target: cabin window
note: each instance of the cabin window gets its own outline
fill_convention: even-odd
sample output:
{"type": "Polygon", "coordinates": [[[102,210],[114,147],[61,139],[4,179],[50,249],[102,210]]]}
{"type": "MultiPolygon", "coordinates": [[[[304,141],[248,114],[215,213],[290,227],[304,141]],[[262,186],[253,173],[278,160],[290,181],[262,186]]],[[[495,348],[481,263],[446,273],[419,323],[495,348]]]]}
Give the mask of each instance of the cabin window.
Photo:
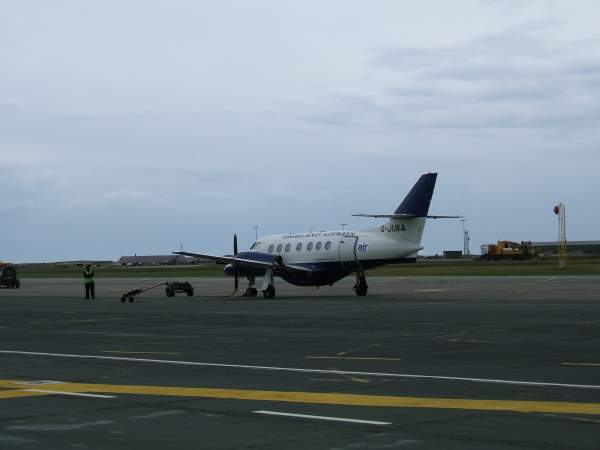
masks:
{"type": "Polygon", "coordinates": [[[274,249],[274,245],[272,243],[268,248],[268,252],[271,253],[273,253],[274,249]]]}
{"type": "Polygon", "coordinates": [[[315,246],[315,250],[321,250],[322,244],[322,242],[318,241],[320,242],[317,242],[315,246]]]}
{"type": "Polygon", "coordinates": [[[325,244],[325,250],[329,250],[331,247],[331,241],[327,241],[325,244]]]}
{"type": "Polygon", "coordinates": [[[291,244],[289,243],[288,242],[285,246],[285,252],[289,252],[291,249],[291,244]]]}
{"type": "Polygon", "coordinates": [[[313,243],[311,242],[309,242],[307,246],[307,251],[311,251],[313,247],[313,243]]]}
{"type": "Polygon", "coordinates": [[[299,251],[297,252],[301,251],[302,247],[302,243],[298,243],[296,246],[296,251],[299,251]]]}
{"type": "Polygon", "coordinates": [[[280,244],[277,247],[277,253],[281,253],[283,246],[284,245],[280,244]]]}

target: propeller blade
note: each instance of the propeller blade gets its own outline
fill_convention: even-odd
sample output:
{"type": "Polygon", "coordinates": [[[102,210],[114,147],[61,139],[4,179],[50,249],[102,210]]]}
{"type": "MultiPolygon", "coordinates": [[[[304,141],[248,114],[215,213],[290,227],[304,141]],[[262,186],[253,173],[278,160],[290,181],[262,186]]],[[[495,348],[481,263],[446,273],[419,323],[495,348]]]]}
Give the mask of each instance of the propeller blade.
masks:
{"type": "MultiPolygon", "coordinates": [[[[237,264],[235,265],[234,274],[234,285],[235,291],[237,291],[239,286],[239,275],[238,271],[237,264]]],[[[237,234],[234,233],[233,240],[233,250],[234,256],[238,254],[238,249],[237,234]]]]}

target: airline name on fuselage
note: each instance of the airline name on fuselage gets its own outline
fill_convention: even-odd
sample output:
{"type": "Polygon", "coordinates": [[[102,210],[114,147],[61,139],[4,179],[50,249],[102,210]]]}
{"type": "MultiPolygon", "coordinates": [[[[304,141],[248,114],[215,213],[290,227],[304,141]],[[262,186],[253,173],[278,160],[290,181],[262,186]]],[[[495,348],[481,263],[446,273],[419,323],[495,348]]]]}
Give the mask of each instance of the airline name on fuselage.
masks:
{"type": "Polygon", "coordinates": [[[331,237],[337,237],[335,236],[344,237],[355,237],[356,235],[352,232],[316,232],[314,233],[295,233],[284,235],[281,239],[295,239],[308,238],[331,237]]]}

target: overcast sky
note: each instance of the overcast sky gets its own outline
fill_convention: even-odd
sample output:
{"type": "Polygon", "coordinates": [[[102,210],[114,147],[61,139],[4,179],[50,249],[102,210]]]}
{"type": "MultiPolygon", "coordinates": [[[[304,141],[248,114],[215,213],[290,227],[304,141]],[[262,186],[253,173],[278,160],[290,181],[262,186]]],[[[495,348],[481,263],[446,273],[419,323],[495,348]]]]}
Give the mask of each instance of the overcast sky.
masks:
{"type": "MultiPolygon", "coordinates": [[[[353,213],[391,213],[422,172],[440,172],[430,213],[466,215],[472,238],[471,248],[499,239],[524,240],[555,240],[559,230],[551,208],[561,200],[567,204],[567,231],[569,240],[600,239],[598,206],[600,147],[600,4],[596,1],[321,1],[4,1],[0,0],[0,259],[17,262],[80,259],[118,259],[120,255],[168,253],[182,245],[189,251],[230,253],[232,234],[237,231],[243,248],[254,240],[254,224],[261,234],[346,228],[369,228],[381,222],[349,216],[353,213]]],[[[430,221],[423,242],[426,254],[462,248],[461,222],[453,220],[430,221]]]]}

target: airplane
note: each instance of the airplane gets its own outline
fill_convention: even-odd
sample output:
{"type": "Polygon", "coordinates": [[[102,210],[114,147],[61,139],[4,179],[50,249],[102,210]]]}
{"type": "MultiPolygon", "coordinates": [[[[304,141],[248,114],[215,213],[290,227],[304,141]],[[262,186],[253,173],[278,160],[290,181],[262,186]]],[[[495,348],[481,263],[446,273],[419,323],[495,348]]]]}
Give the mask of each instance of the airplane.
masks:
{"type": "Polygon", "coordinates": [[[301,286],[320,286],[331,285],[353,273],[357,276],[353,289],[358,296],[366,296],[368,289],[365,270],[393,263],[415,263],[418,251],[422,250],[421,241],[426,219],[457,218],[462,216],[428,215],[429,208],[438,173],[423,174],[392,214],[353,214],[354,217],[381,218],[388,221],[376,228],[354,231],[347,230],[281,234],[265,236],[255,241],[248,251],[238,252],[237,235],[234,234],[233,255],[219,256],[181,251],[174,254],[196,257],[225,264],[224,273],[234,278],[235,293],[239,288],[239,277],[245,277],[249,282],[243,296],[256,297],[259,291],[254,287],[256,277],[263,277],[262,290],[264,298],[275,298],[274,277],[278,276],[290,284],[301,286]]]}

